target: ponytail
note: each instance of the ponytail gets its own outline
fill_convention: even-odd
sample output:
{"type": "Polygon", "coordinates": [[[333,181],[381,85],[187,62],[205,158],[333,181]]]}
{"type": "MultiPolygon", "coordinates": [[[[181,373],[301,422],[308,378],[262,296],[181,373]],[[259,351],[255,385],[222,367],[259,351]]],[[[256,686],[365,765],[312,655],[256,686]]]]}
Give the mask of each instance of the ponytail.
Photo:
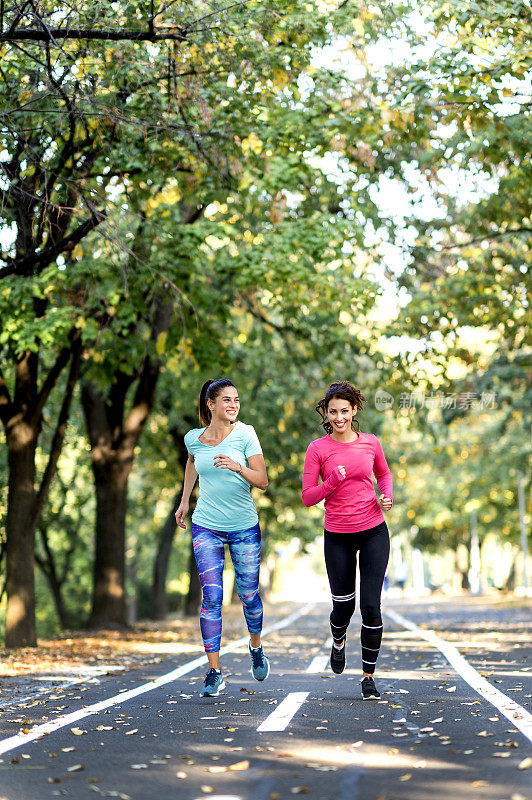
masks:
{"type": "Polygon", "coordinates": [[[221,390],[229,386],[235,387],[233,382],[228,379],[223,378],[221,379],[208,379],[203,385],[200,392],[199,401],[199,419],[201,427],[208,427],[211,421],[211,412],[207,404],[207,400],[215,400],[221,390]]]}

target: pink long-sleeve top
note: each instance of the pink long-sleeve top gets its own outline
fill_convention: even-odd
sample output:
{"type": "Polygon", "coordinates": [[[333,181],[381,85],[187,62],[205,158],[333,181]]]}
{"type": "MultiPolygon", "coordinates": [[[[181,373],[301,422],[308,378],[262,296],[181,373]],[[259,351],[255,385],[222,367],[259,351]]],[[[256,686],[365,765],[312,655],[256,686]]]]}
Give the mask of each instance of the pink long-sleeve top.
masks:
{"type": "Polygon", "coordinates": [[[307,508],[325,499],[325,530],[341,533],[362,531],[374,527],[385,519],[377,499],[372,478],[374,473],[380,493],[393,500],[393,490],[392,477],[385,458],[381,444],[375,434],[359,433],[357,440],[349,443],[337,442],[328,435],[311,442],[307,450],[304,467],[302,499],[307,508]],[[345,466],[346,474],[344,479],[338,467],[345,466]]]}

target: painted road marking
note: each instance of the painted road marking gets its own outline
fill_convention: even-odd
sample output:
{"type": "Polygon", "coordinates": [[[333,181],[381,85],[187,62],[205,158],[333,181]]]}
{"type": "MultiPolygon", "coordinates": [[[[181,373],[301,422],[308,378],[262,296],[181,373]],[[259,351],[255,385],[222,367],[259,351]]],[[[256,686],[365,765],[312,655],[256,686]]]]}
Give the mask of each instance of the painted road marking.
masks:
{"type": "MultiPolygon", "coordinates": [[[[306,670],[307,673],[319,673],[325,671],[329,663],[329,655],[319,655],[314,657],[312,661],[309,665],[306,670]]],[[[331,648],[333,643],[332,636],[330,636],[324,642],[323,646],[327,651],[331,648]]]]}
{"type": "MultiPolygon", "coordinates": [[[[0,741],[0,755],[65,727],[69,726],[87,717],[98,713],[103,710],[146,693],[178,679],[208,662],[207,656],[203,655],[155,679],[130,690],[125,691],[106,699],[65,715],[60,716],[51,721],[33,727],[28,733],[12,736],[0,741]]],[[[311,611],[315,604],[311,603],[303,607],[301,611],[296,612],[263,630],[263,635],[282,629],[311,611]]],[[[249,637],[245,636],[221,648],[220,655],[231,652],[249,641],[249,637]]]]}
{"type": "Polygon", "coordinates": [[[298,711],[308,696],[310,692],[294,692],[288,694],[286,697],[266,719],[261,724],[257,729],[258,732],[271,731],[283,731],[288,725],[297,711],[298,711]]]}
{"type": "Polygon", "coordinates": [[[396,612],[392,611],[384,611],[385,615],[405,628],[416,633],[440,651],[455,670],[476,692],[493,705],[528,739],[532,742],[532,716],[528,711],[494,687],[485,679],[476,670],[461,654],[456,647],[437,636],[433,631],[423,629],[396,612]]]}
{"type": "Polygon", "coordinates": [[[306,670],[307,673],[319,673],[325,671],[328,665],[329,661],[329,655],[319,655],[315,656],[309,665],[306,670]]]}

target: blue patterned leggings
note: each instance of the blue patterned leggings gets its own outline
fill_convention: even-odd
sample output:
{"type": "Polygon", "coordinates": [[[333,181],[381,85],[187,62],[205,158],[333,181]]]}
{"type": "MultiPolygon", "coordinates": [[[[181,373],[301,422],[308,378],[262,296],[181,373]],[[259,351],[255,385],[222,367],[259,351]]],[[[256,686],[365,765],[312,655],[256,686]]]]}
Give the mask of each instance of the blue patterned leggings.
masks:
{"type": "Polygon", "coordinates": [[[192,523],[192,541],[203,592],[203,599],[200,616],[200,626],[206,653],[219,651],[222,628],[223,571],[225,556],[224,544],[228,544],[231,558],[234,566],[237,590],[243,605],[244,614],[250,635],[260,633],[262,629],[263,607],[259,592],[259,576],[261,545],[261,533],[259,524],[247,530],[224,532],[209,529],[192,523]]]}

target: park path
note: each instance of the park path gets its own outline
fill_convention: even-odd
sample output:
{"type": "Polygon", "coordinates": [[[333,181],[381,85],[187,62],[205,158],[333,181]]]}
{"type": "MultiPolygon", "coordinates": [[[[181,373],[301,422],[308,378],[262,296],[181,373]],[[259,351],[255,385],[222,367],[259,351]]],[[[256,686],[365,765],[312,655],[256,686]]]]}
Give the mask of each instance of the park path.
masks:
{"type": "MultiPolygon", "coordinates": [[[[136,800],[197,800],[286,800],[300,794],[319,800],[452,800],[474,798],[485,800],[529,800],[532,796],[532,662],[530,609],[521,604],[493,605],[484,600],[459,598],[448,600],[387,600],[384,644],[378,672],[382,701],[363,702],[359,695],[359,633],[352,628],[348,643],[348,666],[342,676],[334,676],[328,667],[328,604],[320,603],[297,606],[267,620],[265,641],[273,672],[263,685],[252,680],[245,640],[230,643],[223,659],[227,689],[219,698],[201,699],[197,696],[205,669],[201,656],[183,653],[140,669],[92,678],[91,682],[68,686],[35,700],[31,707],[7,706],[0,718],[0,797],[6,800],[45,800],[61,796],[83,800],[100,796],[136,800]],[[467,661],[466,681],[449,662],[447,657],[458,651],[467,661]],[[497,690],[490,699],[486,687],[497,690]]],[[[463,661],[454,665],[464,672],[463,661]]]]}

